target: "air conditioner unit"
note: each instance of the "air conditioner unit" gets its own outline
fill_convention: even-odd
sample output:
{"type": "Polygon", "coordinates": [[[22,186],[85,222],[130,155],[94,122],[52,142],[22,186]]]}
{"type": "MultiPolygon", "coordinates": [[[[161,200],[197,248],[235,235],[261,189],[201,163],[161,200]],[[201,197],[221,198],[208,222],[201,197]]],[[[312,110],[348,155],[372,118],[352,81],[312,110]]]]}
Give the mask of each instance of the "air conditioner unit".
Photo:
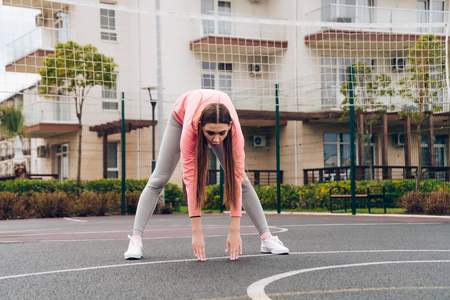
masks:
{"type": "Polygon", "coordinates": [[[37,157],[38,157],[42,158],[47,157],[48,151],[48,147],[44,146],[39,146],[37,149],[37,157]]]}
{"type": "Polygon", "coordinates": [[[405,144],[405,134],[403,133],[398,133],[393,135],[393,142],[394,146],[404,146],[405,144]]]}
{"type": "Polygon", "coordinates": [[[44,26],[44,18],[42,14],[39,14],[35,16],[35,23],[36,27],[40,27],[44,26]]]}
{"type": "Polygon", "coordinates": [[[261,147],[266,147],[266,137],[261,135],[254,135],[256,136],[252,136],[252,147],[256,148],[261,147]]]}
{"type": "Polygon", "coordinates": [[[406,64],[406,58],[399,57],[395,57],[391,59],[391,61],[392,71],[395,72],[400,73],[404,71],[406,64]]]}
{"type": "Polygon", "coordinates": [[[249,73],[254,75],[261,74],[262,70],[262,68],[261,64],[249,64],[249,73]]]}

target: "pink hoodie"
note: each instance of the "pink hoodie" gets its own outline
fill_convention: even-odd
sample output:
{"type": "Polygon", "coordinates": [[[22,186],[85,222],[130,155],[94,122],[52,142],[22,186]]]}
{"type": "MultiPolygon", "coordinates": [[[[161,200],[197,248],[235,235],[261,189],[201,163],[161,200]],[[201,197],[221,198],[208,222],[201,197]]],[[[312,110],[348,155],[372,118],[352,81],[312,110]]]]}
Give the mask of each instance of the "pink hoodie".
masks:
{"type": "Polygon", "coordinates": [[[241,185],[244,179],[238,174],[244,174],[244,164],[245,158],[244,147],[245,143],[237,114],[231,100],[228,95],[222,92],[213,90],[205,89],[207,90],[194,90],[184,94],[176,102],[173,111],[173,115],[178,122],[183,125],[182,134],[180,143],[181,153],[181,159],[183,175],[183,180],[186,186],[188,201],[189,217],[201,216],[201,210],[196,208],[196,177],[195,173],[196,163],[196,146],[198,122],[201,114],[206,105],[212,103],[223,103],[228,109],[232,119],[232,138],[236,168],[236,180],[238,184],[238,193],[239,196],[237,208],[231,211],[231,217],[241,217],[242,197],[241,185]]]}

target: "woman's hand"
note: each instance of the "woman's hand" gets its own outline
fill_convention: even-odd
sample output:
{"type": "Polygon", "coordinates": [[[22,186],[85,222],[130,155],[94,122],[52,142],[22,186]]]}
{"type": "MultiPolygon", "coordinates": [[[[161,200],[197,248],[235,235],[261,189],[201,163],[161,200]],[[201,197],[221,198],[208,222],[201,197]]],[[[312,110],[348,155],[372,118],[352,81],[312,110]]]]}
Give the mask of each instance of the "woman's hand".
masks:
{"type": "Polygon", "coordinates": [[[201,224],[201,219],[199,218],[191,218],[192,230],[193,230],[192,245],[193,251],[195,256],[201,261],[206,261],[205,246],[204,238],[203,236],[201,224]]]}
{"type": "Polygon", "coordinates": [[[200,233],[193,233],[192,242],[192,246],[194,254],[200,261],[206,261],[205,248],[205,244],[203,235],[200,231],[200,233]]]}
{"type": "Polygon", "coordinates": [[[242,253],[242,241],[240,235],[240,218],[238,217],[232,217],[231,219],[230,230],[226,243],[226,252],[230,251],[230,260],[237,260],[240,253],[241,255],[242,253]]]}

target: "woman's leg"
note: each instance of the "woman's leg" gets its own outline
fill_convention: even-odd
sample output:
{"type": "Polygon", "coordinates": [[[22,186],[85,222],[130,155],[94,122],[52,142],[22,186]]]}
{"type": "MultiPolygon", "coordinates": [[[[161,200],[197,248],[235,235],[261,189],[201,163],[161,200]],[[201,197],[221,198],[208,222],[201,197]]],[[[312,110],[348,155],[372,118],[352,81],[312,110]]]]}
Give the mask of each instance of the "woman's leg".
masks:
{"type": "Polygon", "coordinates": [[[180,142],[182,130],[182,125],[171,115],[168,121],[161,144],[157,163],[155,169],[142,193],[141,193],[137,208],[133,230],[133,235],[142,235],[147,223],[154,211],[158,200],[159,195],[170,179],[178,163],[180,156],[180,142]]]}
{"type": "MultiPolygon", "coordinates": [[[[242,201],[244,209],[249,216],[254,225],[257,229],[260,235],[262,235],[265,233],[269,233],[269,227],[265,216],[259,199],[246,174],[244,174],[245,177],[242,186],[242,201]]],[[[223,148],[223,143],[217,147],[211,147],[213,151],[218,159],[221,165],[223,166],[224,159],[223,148]]]]}

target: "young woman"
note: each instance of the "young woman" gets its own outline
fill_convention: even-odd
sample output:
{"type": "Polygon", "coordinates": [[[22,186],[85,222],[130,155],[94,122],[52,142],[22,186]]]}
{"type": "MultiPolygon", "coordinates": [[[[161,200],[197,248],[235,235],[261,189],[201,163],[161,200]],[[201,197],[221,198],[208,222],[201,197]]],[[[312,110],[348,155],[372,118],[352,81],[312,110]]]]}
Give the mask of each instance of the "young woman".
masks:
{"type": "Polygon", "coordinates": [[[260,252],[276,254],[289,254],[289,251],[276,236],[271,236],[267,222],[257,195],[246,175],[244,169],[244,139],[236,111],[228,95],[222,92],[211,90],[195,90],[182,95],[176,102],[163,137],[156,167],[140,197],[134,222],[133,235],[129,236],[130,240],[128,249],[124,255],[125,259],[141,259],[143,250],[142,235],[146,225],[156,206],[158,197],[160,193],[171,177],[181,156],[183,178],[186,188],[189,212],[193,232],[192,245],[194,255],[201,261],[206,261],[204,237],[202,233],[201,218],[201,209],[205,201],[208,155],[210,146],[223,167],[225,176],[225,204],[230,210],[231,219],[230,230],[226,243],[226,251],[230,251],[230,259],[235,261],[242,252],[242,242],[240,236],[240,221],[242,205],[260,234],[262,243],[260,252]]]}

